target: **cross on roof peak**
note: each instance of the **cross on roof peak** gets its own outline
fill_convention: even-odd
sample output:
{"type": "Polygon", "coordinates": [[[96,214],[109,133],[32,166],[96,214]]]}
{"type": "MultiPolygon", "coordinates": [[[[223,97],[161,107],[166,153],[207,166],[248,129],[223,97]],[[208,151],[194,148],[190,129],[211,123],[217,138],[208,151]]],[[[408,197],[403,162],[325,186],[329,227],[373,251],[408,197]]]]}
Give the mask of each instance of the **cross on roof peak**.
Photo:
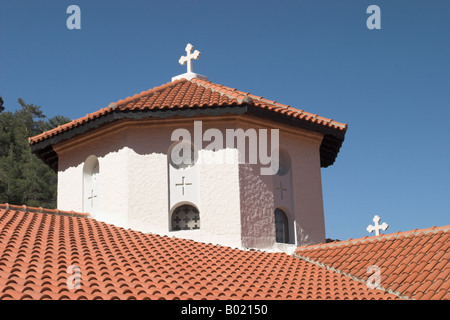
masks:
{"type": "Polygon", "coordinates": [[[189,80],[193,78],[199,78],[204,80],[208,80],[208,78],[204,76],[200,75],[197,74],[192,71],[193,69],[192,64],[192,60],[196,60],[200,57],[201,53],[200,51],[196,50],[193,53],[192,51],[194,47],[191,43],[188,43],[185,48],[186,54],[185,56],[181,56],[178,62],[182,65],[186,64],[187,66],[187,72],[185,73],[172,78],[172,82],[173,81],[183,78],[189,80]]]}
{"type": "Polygon", "coordinates": [[[187,64],[187,73],[192,73],[192,61],[193,59],[197,60],[200,57],[201,53],[197,50],[196,50],[193,52],[192,53],[193,45],[189,43],[188,43],[185,49],[186,53],[187,53],[186,56],[181,56],[179,60],[179,63],[182,65],[187,64]]]}
{"type": "Polygon", "coordinates": [[[388,224],[384,222],[380,225],[379,222],[382,219],[377,215],[375,215],[373,219],[375,225],[369,225],[366,230],[370,233],[372,233],[374,230],[377,237],[380,233],[380,229],[384,231],[388,229],[388,224]]]}

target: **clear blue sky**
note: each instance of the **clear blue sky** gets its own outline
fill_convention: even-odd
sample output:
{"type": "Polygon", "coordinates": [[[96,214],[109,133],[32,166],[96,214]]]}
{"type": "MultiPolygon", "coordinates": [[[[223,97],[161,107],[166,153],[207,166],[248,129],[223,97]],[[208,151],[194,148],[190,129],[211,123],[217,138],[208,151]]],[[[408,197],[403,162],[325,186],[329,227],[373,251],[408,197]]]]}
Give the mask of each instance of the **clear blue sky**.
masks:
{"type": "Polygon", "coordinates": [[[0,0],[0,93],[8,110],[16,109],[19,96],[26,102],[40,105],[47,116],[60,114],[75,119],[104,107],[110,103],[170,81],[171,77],[186,71],[178,62],[188,41],[203,53],[199,60],[194,62],[194,71],[207,76],[209,80],[350,124],[344,144],[334,165],[322,171],[327,237],[343,239],[364,237],[375,213],[391,226],[386,233],[450,224],[450,0],[421,0],[263,1],[202,1],[128,1],[120,0],[24,1],[0,0]],[[381,30],[370,30],[366,27],[367,7],[373,3],[381,8],[381,30]],[[66,9],[71,3],[81,7],[81,30],[68,30],[66,9]]]}

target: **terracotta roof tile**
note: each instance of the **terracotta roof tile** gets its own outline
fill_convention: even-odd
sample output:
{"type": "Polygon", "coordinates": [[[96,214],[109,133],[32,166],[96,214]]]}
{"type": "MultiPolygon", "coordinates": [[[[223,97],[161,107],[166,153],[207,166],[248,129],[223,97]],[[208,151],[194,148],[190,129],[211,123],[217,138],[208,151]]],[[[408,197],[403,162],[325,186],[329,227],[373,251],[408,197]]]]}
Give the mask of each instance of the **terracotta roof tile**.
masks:
{"type": "Polygon", "coordinates": [[[240,250],[182,239],[165,237],[119,228],[75,213],[65,214],[55,210],[37,210],[21,207],[0,205],[0,299],[90,299],[139,299],[337,299],[394,299],[398,297],[382,291],[369,289],[364,283],[287,254],[240,250]],[[67,268],[72,265],[80,267],[81,277],[75,284],[81,284],[79,289],[71,289],[68,285],[69,277],[73,275],[67,268]]]}
{"type": "Polygon", "coordinates": [[[303,247],[299,247],[296,252],[296,256],[325,266],[330,269],[345,273],[366,282],[371,274],[367,272],[368,266],[375,265],[380,268],[381,282],[382,289],[395,292],[400,296],[416,299],[446,299],[446,292],[450,292],[450,251],[448,243],[450,231],[450,226],[444,226],[406,232],[397,232],[397,233],[359,239],[303,247]]]}

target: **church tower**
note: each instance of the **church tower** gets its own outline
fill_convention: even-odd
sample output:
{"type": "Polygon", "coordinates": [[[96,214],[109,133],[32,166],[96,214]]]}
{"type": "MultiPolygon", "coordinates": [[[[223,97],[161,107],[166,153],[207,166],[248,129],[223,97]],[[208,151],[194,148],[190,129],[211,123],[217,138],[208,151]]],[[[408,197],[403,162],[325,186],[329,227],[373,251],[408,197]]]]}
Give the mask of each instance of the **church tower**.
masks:
{"type": "Polygon", "coordinates": [[[88,212],[92,218],[135,230],[242,248],[289,251],[301,245],[325,242],[325,233],[321,177],[321,168],[333,165],[344,139],[347,125],[267,99],[211,82],[204,76],[193,73],[192,61],[201,55],[188,43],[186,56],[180,58],[180,64],[187,64],[187,72],[162,85],[110,104],[105,108],[29,139],[32,151],[58,173],[58,209],[88,212]]]}

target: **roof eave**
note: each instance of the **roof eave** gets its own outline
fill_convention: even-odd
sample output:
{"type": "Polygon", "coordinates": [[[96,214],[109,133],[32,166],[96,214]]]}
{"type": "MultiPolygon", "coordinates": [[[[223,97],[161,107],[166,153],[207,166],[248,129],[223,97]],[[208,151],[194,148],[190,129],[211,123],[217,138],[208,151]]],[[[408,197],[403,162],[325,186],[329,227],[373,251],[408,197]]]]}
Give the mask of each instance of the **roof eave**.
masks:
{"type": "Polygon", "coordinates": [[[320,133],[324,135],[320,148],[321,162],[321,167],[328,167],[334,163],[344,140],[345,134],[347,127],[343,128],[335,128],[306,120],[300,118],[272,112],[253,105],[253,103],[234,105],[186,108],[170,109],[140,110],[125,111],[118,109],[99,117],[83,123],[73,128],[36,142],[30,139],[31,151],[35,154],[55,171],[57,171],[58,163],[58,157],[53,147],[54,145],[113,122],[127,119],[138,120],[153,117],[157,118],[186,117],[190,117],[206,115],[210,116],[235,115],[240,115],[249,114],[261,118],[320,133]]]}

